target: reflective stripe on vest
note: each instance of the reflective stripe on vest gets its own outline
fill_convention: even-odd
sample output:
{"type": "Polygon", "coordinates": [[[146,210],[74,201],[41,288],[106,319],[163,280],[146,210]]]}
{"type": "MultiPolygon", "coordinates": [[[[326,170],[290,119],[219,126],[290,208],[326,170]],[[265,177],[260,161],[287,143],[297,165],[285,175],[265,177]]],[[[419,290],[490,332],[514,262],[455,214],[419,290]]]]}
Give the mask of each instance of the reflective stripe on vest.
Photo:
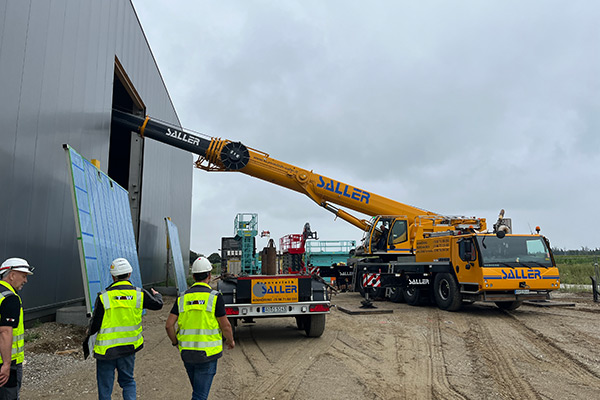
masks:
{"type": "Polygon", "coordinates": [[[105,311],[100,330],[98,332],[94,346],[94,351],[96,354],[105,355],[110,348],[121,346],[132,345],[136,349],[140,347],[143,342],[141,318],[143,309],[143,293],[141,288],[137,288],[126,281],[122,281],[104,291],[99,294],[100,300],[104,307],[105,311]]]}
{"type": "MultiPolygon", "coordinates": [[[[18,298],[20,306],[18,327],[13,329],[13,333],[11,353],[11,360],[14,360],[18,364],[22,363],[24,359],[24,332],[23,309],[20,297],[8,283],[4,281],[0,281],[1,286],[0,287],[0,306],[6,297],[15,295],[18,298]]],[[[3,363],[3,361],[0,354],[0,363],[3,363]]]]}
{"type": "MultiPolygon", "coordinates": [[[[177,336],[180,351],[187,350],[204,351],[208,357],[222,352],[222,338],[217,319],[214,314],[218,292],[212,289],[211,292],[197,292],[185,293],[177,299],[179,314],[177,323],[178,327],[177,336]]],[[[199,285],[210,288],[210,286],[204,283],[196,283],[191,287],[199,285]]]]}

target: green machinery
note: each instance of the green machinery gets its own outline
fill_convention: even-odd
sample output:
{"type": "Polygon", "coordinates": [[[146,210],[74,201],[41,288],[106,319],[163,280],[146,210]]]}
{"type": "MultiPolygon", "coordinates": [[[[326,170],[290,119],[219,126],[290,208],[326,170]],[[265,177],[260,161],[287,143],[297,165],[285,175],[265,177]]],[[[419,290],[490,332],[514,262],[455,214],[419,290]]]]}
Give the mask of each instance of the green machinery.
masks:
{"type": "Polygon", "coordinates": [[[254,213],[238,213],[234,221],[234,231],[235,239],[239,242],[241,251],[240,268],[240,274],[254,275],[260,273],[260,266],[256,251],[256,237],[258,233],[258,214],[254,213]]]}
{"type": "Polygon", "coordinates": [[[350,256],[350,251],[356,247],[356,242],[353,240],[326,240],[318,241],[314,241],[306,242],[306,246],[305,257],[306,263],[316,267],[331,267],[332,264],[343,263],[345,264],[350,256]]]}
{"type": "Polygon", "coordinates": [[[320,241],[306,241],[306,250],[304,256],[310,274],[316,274],[324,278],[326,282],[331,282],[331,278],[342,279],[347,282],[351,279],[353,270],[352,266],[346,265],[351,253],[356,247],[356,242],[353,240],[330,240],[320,241]]]}

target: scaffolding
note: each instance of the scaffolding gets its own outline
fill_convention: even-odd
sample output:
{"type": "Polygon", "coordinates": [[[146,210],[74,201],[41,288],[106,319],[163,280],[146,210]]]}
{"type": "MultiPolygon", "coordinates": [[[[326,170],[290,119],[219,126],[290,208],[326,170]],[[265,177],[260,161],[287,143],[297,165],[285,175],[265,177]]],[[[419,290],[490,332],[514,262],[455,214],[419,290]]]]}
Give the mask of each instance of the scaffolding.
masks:
{"type": "Polygon", "coordinates": [[[234,231],[235,239],[240,242],[241,255],[240,266],[240,273],[249,275],[258,274],[260,267],[255,249],[256,237],[258,233],[258,214],[254,213],[238,213],[234,221],[234,231]]]}

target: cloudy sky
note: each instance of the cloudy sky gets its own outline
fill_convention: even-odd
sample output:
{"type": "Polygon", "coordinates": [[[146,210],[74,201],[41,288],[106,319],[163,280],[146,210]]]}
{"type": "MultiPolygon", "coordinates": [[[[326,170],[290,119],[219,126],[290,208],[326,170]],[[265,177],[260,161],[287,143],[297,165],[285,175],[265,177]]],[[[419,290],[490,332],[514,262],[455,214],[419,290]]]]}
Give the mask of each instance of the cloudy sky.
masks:
{"type": "MultiPolygon", "coordinates": [[[[513,222],[514,233],[528,233],[538,225],[556,248],[600,247],[599,219],[600,177],[600,1],[309,1],[186,1],[134,0],[133,2],[183,126],[213,136],[235,140],[265,152],[272,157],[398,201],[443,214],[485,217],[491,227],[502,207],[513,222]]],[[[209,173],[195,169],[194,178],[191,249],[206,254],[218,251],[221,236],[232,236],[236,213],[259,213],[259,230],[269,230],[273,239],[300,232],[307,221],[323,240],[360,239],[363,233],[315,204],[307,197],[239,173],[209,173]]],[[[259,239],[258,248],[265,247],[267,239],[259,239]]]]}

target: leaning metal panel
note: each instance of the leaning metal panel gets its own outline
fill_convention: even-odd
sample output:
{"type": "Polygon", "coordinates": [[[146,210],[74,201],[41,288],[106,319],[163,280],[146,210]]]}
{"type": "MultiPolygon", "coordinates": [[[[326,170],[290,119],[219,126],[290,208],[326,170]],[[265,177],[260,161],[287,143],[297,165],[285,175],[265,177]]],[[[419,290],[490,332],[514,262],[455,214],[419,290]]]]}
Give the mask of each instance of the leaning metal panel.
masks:
{"type": "Polygon", "coordinates": [[[178,294],[183,294],[187,289],[186,272],[184,266],[177,226],[167,217],[165,218],[167,234],[168,244],[171,257],[173,261],[176,279],[178,294]]]}
{"type": "Polygon", "coordinates": [[[128,192],[69,146],[64,144],[72,183],[71,189],[76,223],[77,240],[79,249],[87,311],[91,314],[97,293],[101,291],[112,283],[112,278],[109,272],[109,266],[115,258],[123,257],[129,261],[133,269],[131,281],[135,286],[141,287],[142,283],[129,203],[128,192]]]}

